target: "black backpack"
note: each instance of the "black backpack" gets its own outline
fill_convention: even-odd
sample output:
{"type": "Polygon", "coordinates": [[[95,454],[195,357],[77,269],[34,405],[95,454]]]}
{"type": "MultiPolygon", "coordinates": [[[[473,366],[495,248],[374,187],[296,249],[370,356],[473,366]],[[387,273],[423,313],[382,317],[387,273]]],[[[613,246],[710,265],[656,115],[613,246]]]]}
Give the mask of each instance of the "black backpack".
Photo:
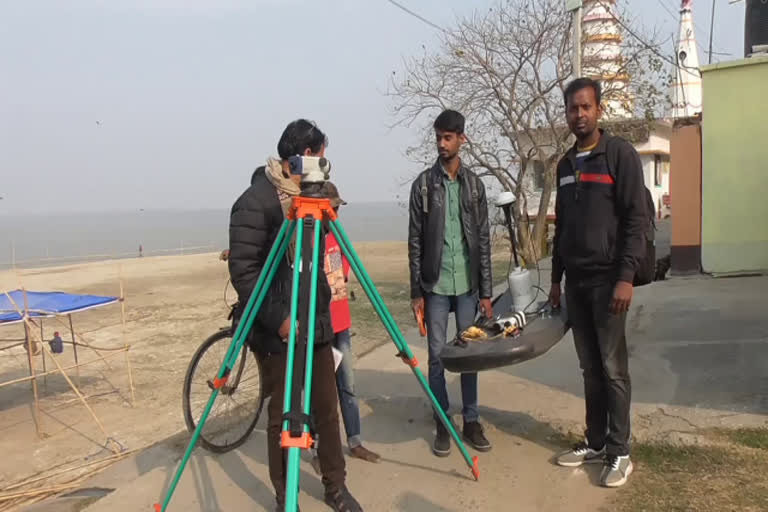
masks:
{"type": "Polygon", "coordinates": [[[644,186],[646,195],[648,224],[645,235],[645,241],[646,249],[644,257],[638,263],[634,279],[633,286],[641,286],[649,284],[654,281],[656,273],[655,244],[655,232],[656,228],[655,221],[655,205],[650,190],[644,186]]]}
{"type": "MultiPolygon", "coordinates": [[[[655,233],[656,229],[655,218],[655,206],[652,195],[648,187],[644,185],[646,200],[646,204],[647,228],[645,234],[645,244],[646,248],[644,256],[638,262],[633,282],[633,287],[643,286],[651,283],[655,280],[656,270],[655,233]]],[[[616,176],[614,171],[615,167],[608,157],[606,158],[608,162],[609,172],[614,179],[616,176]]]]}

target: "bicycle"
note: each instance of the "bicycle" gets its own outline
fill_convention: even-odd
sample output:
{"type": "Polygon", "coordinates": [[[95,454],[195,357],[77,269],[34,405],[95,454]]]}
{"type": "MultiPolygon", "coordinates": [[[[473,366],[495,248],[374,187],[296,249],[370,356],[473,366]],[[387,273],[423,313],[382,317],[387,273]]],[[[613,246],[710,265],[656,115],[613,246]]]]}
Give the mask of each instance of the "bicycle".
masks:
{"type": "MultiPolygon", "coordinates": [[[[236,449],[246,441],[254,429],[260,417],[266,397],[263,392],[261,364],[255,354],[249,357],[250,350],[246,342],[233,369],[230,379],[220,390],[219,397],[200,434],[199,441],[204,448],[215,453],[223,453],[236,449]]],[[[235,313],[238,303],[231,306],[228,318],[231,322],[230,326],[222,328],[204,341],[194,353],[186,372],[183,387],[183,410],[186,425],[190,433],[195,431],[199,419],[213,389],[213,382],[231,344],[236,327],[235,313]],[[196,397],[199,392],[201,404],[196,408],[197,402],[196,397]]]]}

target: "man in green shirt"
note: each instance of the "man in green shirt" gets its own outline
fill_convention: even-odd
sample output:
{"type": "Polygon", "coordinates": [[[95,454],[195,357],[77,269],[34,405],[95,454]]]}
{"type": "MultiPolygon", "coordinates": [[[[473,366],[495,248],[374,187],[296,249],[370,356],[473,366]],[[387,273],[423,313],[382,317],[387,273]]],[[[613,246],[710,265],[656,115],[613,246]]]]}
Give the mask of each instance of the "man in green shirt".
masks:
{"type": "MultiPolygon", "coordinates": [[[[439,355],[446,342],[449,312],[454,311],[457,331],[464,330],[473,323],[479,307],[486,316],[492,316],[491,296],[492,290],[488,212],[484,183],[459,159],[459,151],[466,138],[464,134],[464,117],[458,111],[446,110],[438,116],[433,124],[439,156],[434,166],[420,174],[411,187],[409,215],[409,263],[413,314],[425,316],[428,340],[428,378],[430,387],[443,410],[447,413],[449,405],[443,366],[439,355]]],[[[463,429],[463,438],[477,450],[488,451],[491,447],[478,420],[478,373],[461,374],[463,429]]],[[[432,449],[437,456],[447,456],[450,452],[450,435],[435,413],[436,436],[432,449]]]]}

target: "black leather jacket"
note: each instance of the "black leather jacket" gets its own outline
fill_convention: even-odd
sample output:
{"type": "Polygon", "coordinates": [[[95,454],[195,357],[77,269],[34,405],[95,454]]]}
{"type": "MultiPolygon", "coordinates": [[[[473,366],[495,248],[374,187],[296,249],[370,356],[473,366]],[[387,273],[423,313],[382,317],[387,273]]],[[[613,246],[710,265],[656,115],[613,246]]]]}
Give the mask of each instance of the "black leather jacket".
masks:
{"type": "MultiPolygon", "coordinates": [[[[428,213],[423,210],[421,173],[413,183],[410,192],[408,247],[410,275],[411,297],[417,298],[432,291],[438,281],[444,244],[445,216],[445,188],[443,184],[443,172],[438,160],[432,168],[425,170],[427,186],[428,213]]],[[[479,298],[490,298],[492,294],[491,250],[486,192],[483,182],[471,171],[462,164],[457,177],[461,186],[461,222],[469,253],[472,291],[479,292],[479,298]],[[468,180],[472,180],[472,188],[470,185],[468,180]]]]}

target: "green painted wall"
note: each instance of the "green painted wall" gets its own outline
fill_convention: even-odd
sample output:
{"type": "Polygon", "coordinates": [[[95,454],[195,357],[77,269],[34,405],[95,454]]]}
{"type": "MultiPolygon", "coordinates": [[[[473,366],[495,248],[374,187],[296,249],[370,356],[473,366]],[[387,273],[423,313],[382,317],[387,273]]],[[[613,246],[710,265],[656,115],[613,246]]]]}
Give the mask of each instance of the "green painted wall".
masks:
{"type": "Polygon", "coordinates": [[[757,59],[746,59],[709,66],[702,68],[703,91],[702,142],[702,267],[705,272],[716,274],[768,271],[768,57],[757,59]]]}

